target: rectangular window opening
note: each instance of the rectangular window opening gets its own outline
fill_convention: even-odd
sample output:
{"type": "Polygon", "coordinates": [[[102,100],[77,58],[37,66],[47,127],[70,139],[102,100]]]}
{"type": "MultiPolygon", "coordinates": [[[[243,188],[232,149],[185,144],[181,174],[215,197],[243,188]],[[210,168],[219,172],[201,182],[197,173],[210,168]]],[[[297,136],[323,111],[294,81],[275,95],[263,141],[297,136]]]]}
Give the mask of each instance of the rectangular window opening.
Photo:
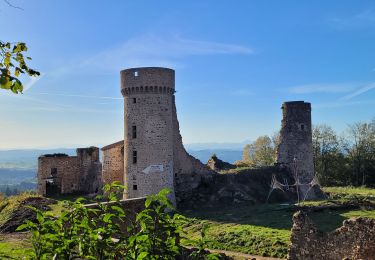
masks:
{"type": "Polygon", "coordinates": [[[138,77],[139,73],[138,75],[138,71],[135,71],[134,74],[135,77],[138,77]]]}
{"type": "Polygon", "coordinates": [[[137,151],[133,151],[133,164],[136,164],[137,162],[137,151]]]}
{"type": "Polygon", "coordinates": [[[133,190],[137,190],[137,185],[133,185],[133,190]]]}
{"type": "Polygon", "coordinates": [[[136,98],[133,98],[133,103],[135,104],[137,102],[136,98]]]}
{"type": "Polygon", "coordinates": [[[136,126],[132,126],[132,138],[135,139],[137,138],[137,133],[136,126]]]}
{"type": "Polygon", "coordinates": [[[51,168],[51,176],[53,176],[57,175],[57,168],[51,168]]]}

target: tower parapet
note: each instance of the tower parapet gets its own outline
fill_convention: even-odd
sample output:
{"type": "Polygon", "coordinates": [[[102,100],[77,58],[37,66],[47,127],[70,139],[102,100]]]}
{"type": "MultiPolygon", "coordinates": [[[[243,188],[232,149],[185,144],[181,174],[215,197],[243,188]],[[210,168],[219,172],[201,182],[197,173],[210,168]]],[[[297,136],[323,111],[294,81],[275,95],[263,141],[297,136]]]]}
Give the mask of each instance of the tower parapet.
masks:
{"type": "Polygon", "coordinates": [[[174,94],[175,90],[175,74],[174,70],[168,68],[148,67],[141,68],[134,68],[123,70],[121,72],[121,91],[124,97],[125,96],[140,94],[174,94]]]}

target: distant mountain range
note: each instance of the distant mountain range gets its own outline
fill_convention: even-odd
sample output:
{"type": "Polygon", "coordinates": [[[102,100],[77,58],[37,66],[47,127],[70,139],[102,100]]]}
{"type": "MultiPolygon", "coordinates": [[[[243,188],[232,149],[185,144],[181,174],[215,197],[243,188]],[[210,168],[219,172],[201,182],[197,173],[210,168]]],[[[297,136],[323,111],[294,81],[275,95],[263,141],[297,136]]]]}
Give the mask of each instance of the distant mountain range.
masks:
{"type": "Polygon", "coordinates": [[[207,163],[208,159],[214,154],[220,159],[226,162],[233,163],[238,160],[242,160],[242,150],[238,150],[220,149],[215,149],[195,150],[189,150],[191,149],[187,150],[191,155],[198,159],[203,163],[207,163]]]}
{"type": "Polygon", "coordinates": [[[248,144],[252,142],[248,140],[245,141],[237,143],[217,143],[213,142],[209,143],[196,143],[184,144],[184,147],[188,150],[196,150],[194,151],[203,150],[234,150],[238,151],[243,149],[247,143],[248,144]]]}
{"type": "MultiPolygon", "coordinates": [[[[0,150],[0,185],[16,185],[25,182],[36,182],[37,162],[39,155],[57,153],[64,153],[70,155],[76,155],[76,149],[70,148],[62,148],[60,149],[35,149],[13,150],[0,150]]],[[[227,162],[232,163],[242,158],[242,144],[229,144],[207,143],[205,144],[190,144],[185,146],[190,154],[205,164],[212,155],[215,154],[222,160],[227,162]]]]}
{"type": "MultiPolygon", "coordinates": [[[[0,168],[11,169],[37,169],[37,159],[40,155],[56,153],[65,153],[69,155],[76,155],[76,148],[57,148],[55,149],[28,149],[6,150],[0,150],[0,168]]],[[[232,163],[237,160],[240,160],[242,156],[242,150],[247,142],[240,143],[202,143],[184,144],[185,147],[189,153],[204,163],[210,158],[212,154],[216,154],[222,160],[232,163]]]]}
{"type": "Polygon", "coordinates": [[[13,169],[37,169],[37,159],[40,155],[54,153],[65,153],[69,155],[75,155],[75,149],[61,148],[63,149],[44,149],[46,150],[39,149],[35,149],[13,150],[0,150],[0,168],[13,169]]]}

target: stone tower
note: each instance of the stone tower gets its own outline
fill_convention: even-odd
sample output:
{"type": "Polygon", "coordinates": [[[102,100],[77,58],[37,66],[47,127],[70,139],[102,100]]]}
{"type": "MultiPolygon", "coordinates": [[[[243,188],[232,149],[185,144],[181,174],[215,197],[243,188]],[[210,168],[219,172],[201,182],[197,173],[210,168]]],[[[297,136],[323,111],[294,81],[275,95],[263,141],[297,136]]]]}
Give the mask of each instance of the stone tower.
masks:
{"type": "Polygon", "coordinates": [[[173,190],[174,185],[173,164],[173,134],[172,113],[173,95],[175,91],[174,70],[163,68],[140,68],[136,69],[129,69],[121,71],[121,86],[124,99],[125,118],[124,122],[125,126],[124,147],[124,183],[127,188],[125,192],[125,198],[134,198],[156,193],[164,188],[169,188],[173,190]]]}
{"type": "MultiPolygon", "coordinates": [[[[278,147],[277,160],[277,164],[284,166],[292,173],[296,170],[298,173],[300,183],[305,184],[310,183],[314,177],[313,149],[312,146],[312,134],[311,111],[311,104],[303,101],[284,102],[281,108],[283,116],[280,134],[280,143],[278,147]]],[[[306,193],[309,187],[308,185],[302,185],[300,188],[302,193],[306,193]]]]}
{"type": "Polygon", "coordinates": [[[124,184],[126,188],[123,198],[134,198],[156,193],[165,187],[173,190],[172,201],[177,197],[177,202],[188,198],[190,192],[200,181],[203,176],[210,175],[211,171],[193,157],[188,154],[183,147],[176,113],[175,100],[175,73],[173,69],[154,67],[147,67],[143,68],[132,68],[121,71],[121,91],[124,98],[124,184]]]}

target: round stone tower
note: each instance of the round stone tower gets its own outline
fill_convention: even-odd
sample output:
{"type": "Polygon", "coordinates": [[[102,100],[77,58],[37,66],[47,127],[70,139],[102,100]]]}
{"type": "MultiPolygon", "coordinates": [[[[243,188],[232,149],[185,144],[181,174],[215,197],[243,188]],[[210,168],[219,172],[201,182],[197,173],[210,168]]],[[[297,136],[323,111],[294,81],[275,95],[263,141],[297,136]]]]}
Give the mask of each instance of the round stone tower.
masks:
{"type": "MultiPolygon", "coordinates": [[[[132,68],[121,71],[121,91],[124,98],[124,124],[125,128],[124,143],[124,183],[126,187],[124,198],[130,198],[141,197],[150,194],[154,194],[165,188],[169,188],[174,192],[174,153],[173,116],[174,108],[175,74],[174,70],[166,68],[150,67],[132,68]]],[[[174,194],[170,197],[174,200],[174,194]]]]}
{"type": "MultiPolygon", "coordinates": [[[[314,177],[313,149],[312,146],[312,134],[311,111],[311,104],[303,101],[294,101],[292,102],[285,102],[282,106],[282,115],[283,113],[282,124],[280,134],[280,143],[278,147],[277,160],[278,164],[286,166],[292,174],[297,170],[299,182],[302,184],[306,184],[312,181],[314,177]]],[[[300,188],[304,190],[303,185],[300,188]]]]}

